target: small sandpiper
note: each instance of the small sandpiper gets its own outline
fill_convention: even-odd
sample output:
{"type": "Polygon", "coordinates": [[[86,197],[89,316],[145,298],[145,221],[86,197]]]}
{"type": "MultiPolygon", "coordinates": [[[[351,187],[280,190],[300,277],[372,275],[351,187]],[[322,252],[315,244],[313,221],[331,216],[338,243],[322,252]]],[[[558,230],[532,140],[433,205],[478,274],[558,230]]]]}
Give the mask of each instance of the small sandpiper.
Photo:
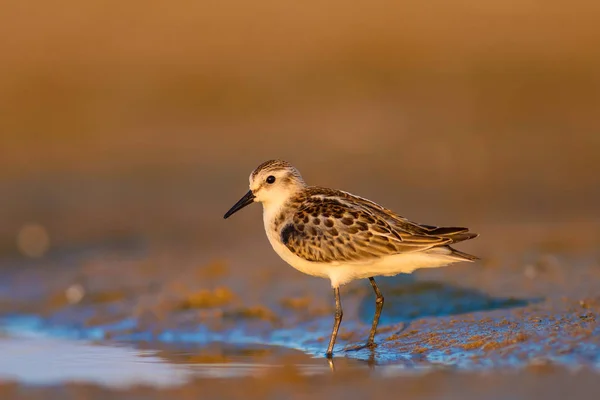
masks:
{"type": "Polygon", "coordinates": [[[477,257],[455,250],[451,244],[475,238],[478,234],[469,232],[467,228],[455,227],[439,227],[414,223],[371,201],[343,191],[306,185],[298,170],[286,161],[272,160],[259,165],[249,176],[250,190],[224,215],[225,219],[253,202],[261,202],[263,206],[263,222],[268,239],[276,253],[294,268],[306,274],[329,279],[334,292],[335,302],[335,320],[326,355],[331,359],[338,331],[343,316],[339,287],[355,279],[368,278],[376,294],[376,310],[366,346],[375,347],[374,338],[385,299],[374,281],[374,276],[392,276],[401,273],[409,273],[419,268],[435,268],[462,261],[475,261],[477,257]]]}

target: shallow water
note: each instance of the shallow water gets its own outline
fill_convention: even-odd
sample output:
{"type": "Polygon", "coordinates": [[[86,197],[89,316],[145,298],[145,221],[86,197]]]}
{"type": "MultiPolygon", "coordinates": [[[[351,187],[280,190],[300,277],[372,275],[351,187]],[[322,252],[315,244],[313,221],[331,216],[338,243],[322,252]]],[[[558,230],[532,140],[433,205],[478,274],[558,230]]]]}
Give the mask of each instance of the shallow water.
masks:
{"type": "MultiPolygon", "coordinates": [[[[195,378],[234,378],[259,376],[269,369],[277,367],[278,363],[273,360],[256,360],[255,354],[271,351],[260,346],[241,348],[229,347],[216,343],[212,345],[223,348],[227,357],[205,357],[204,362],[200,358],[194,362],[194,351],[174,348],[152,349],[142,349],[131,343],[100,343],[83,340],[79,341],[32,335],[8,336],[0,338],[0,381],[16,381],[23,384],[44,385],[53,385],[69,382],[82,382],[98,384],[111,387],[128,387],[138,385],[146,385],[159,387],[176,386],[184,384],[195,378]],[[173,362],[178,358],[184,359],[189,358],[188,362],[173,362]]],[[[292,365],[305,375],[310,375],[330,372],[330,367],[323,360],[304,358],[292,365]]],[[[280,351],[280,356],[285,355],[286,351],[280,351]]]]}
{"type": "Polygon", "coordinates": [[[77,331],[62,327],[44,328],[42,319],[22,316],[4,319],[0,328],[0,381],[14,381],[30,385],[53,385],[70,382],[91,383],[109,387],[120,388],[142,385],[162,388],[182,385],[199,378],[212,379],[259,377],[281,367],[292,367],[299,375],[306,376],[330,374],[340,370],[345,371],[367,372],[375,376],[386,377],[401,375],[412,375],[430,370],[432,367],[422,368],[410,363],[398,363],[377,365],[345,357],[329,360],[320,356],[314,356],[283,346],[272,346],[255,343],[226,343],[222,342],[188,343],[168,337],[151,343],[138,341],[92,340],[84,337],[94,337],[94,332],[77,331]]]}
{"type": "Polygon", "coordinates": [[[65,382],[87,382],[118,387],[142,384],[161,386],[181,384],[185,383],[190,371],[166,363],[149,351],[142,351],[124,346],[97,345],[86,341],[76,341],[53,338],[29,337],[0,337],[0,351],[3,355],[0,359],[0,380],[14,380],[25,384],[44,385],[53,385],[65,382]]]}

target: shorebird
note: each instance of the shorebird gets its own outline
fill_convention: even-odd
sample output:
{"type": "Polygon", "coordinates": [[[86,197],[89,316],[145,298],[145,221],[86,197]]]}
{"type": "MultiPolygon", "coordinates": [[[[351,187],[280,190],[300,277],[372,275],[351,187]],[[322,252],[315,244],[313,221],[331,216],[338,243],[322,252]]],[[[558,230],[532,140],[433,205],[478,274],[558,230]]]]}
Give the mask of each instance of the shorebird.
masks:
{"type": "Polygon", "coordinates": [[[384,298],[375,281],[375,276],[392,276],[401,273],[409,273],[420,268],[435,268],[462,261],[475,261],[477,257],[454,249],[449,245],[479,236],[462,227],[440,227],[415,223],[372,201],[343,191],[307,185],[297,169],[286,161],[272,160],[260,164],[250,175],[249,182],[250,190],[224,215],[225,219],[254,202],[263,203],[263,221],[268,240],[277,254],[292,267],[306,274],[330,279],[335,299],[335,319],[326,355],[331,359],[334,346],[343,315],[339,287],[353,280],[368,278],[376,296],[376,310],[366,346],[375,347],[374,338],[384,302],[384,298]]]}

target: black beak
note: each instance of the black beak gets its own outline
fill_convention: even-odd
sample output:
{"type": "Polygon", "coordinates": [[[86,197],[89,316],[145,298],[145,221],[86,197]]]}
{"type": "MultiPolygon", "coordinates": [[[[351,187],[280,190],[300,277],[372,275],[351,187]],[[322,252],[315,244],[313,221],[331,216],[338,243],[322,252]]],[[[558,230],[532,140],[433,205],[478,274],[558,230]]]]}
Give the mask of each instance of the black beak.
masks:
{"type": "Polygon", "coordinates": [[[255,197],[252,191],[248,191],[224,216],[224,219],[226,219],[238,211],[245,207],[254,202],[255,197]]]}

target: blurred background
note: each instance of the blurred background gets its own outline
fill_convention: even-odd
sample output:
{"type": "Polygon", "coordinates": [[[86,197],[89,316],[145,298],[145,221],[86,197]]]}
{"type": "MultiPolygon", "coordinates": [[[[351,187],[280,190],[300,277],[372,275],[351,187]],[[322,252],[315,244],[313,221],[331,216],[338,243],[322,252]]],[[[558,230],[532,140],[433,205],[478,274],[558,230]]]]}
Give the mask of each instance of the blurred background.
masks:
{"type": "MultiPolygon", "coordinates": [[[[518,360],[528,360],[536,350],[544,357],[550,351],[530,338],[534,331],[544,340],[560,335],[555,357],[575,354],[587,362],[600,353],[600,328],[592,325],[598,309],[600,205],[600,2],[589,0],[389,1],[385,0],[313,2],[216,0],[194,1],[39,1],[3,0],[0,12],[0,315],[15,313],[40,316],[54,326],[76,326],[76,337],[172,340],[168,328],[192,333],[181,341],[234,340],[235,336],[193,336],[207,326],[214,332],[241,332],[254,340],[254,322],[266,324],[266,343],[320,355],[331,326],[332,301],[326,281],[300,275],[277,258],[265,238],[258,204],[224,221],[223,214],[247,191],[248,175],[262,161],[281,157],[296,166],[309,184],[338,188],[372,199],[413,220],[427,224],[467,226],[482,236],[459,247],[484,259],[480,263],[415,274],[437,282],[418,284],[406,277],[388,281],[384,326],[407,321],[417,325],[407,339],[388,326],[390,361],[406,354],[435,362],[447,357],[451,366],[466,350],[474,354],[493,336],[500,361],[504,344],[524,343],[518,360]],[[491,321],[504,321],[494,330],[486,331],[489,320],[475,329],[472,323],[450,325],[437,317],[485,310],[491,321]],[[524,314],[561,317],[562,325],[528,326],[524,314]],[[427,334],[445,329],[452,343],[474,339],[449,353],[447,341],[433,342],[427,334]],[[299,324],[315,322],[311,332],[299,324]]],[[[370,286],[364,282],[344,289],[345,315],[340,344],[357,343],[365,337],[374,308],[370,286]]],[[[222,362],[228,351],[211,348],[213,353],[188,356],[160,355],[172,362],[222,362]]],[[[38,322],[19,322],[39,330],[38,322]]]]}
{"type": "MultiPolygon", "coordinates": [[[[19,250],[19,234],[42,240],[33,253],[119,237],[143,237],[163,241],[222,244],[225,238],[260,232],[260,211],[246,212],[225,223],[221,216],[246,190],[249,171],[265,159],[284,158],[296,165],[309,183],[340,188],[366,196],[425,224],[469,224],[482,231],[491,224],[572,223],[580,227],[599,217],[600,187],[600,68],[600,5],[593,1],[510,1],[404,2],[380,1],[291,3],[278,1],[147,1],[29,2],[6,0],[0,15],[0,221],[0,254],[16,256],[29,250],[19,250]]],[[[575,232],[553,233],[585,241],[575,232]]]]}

